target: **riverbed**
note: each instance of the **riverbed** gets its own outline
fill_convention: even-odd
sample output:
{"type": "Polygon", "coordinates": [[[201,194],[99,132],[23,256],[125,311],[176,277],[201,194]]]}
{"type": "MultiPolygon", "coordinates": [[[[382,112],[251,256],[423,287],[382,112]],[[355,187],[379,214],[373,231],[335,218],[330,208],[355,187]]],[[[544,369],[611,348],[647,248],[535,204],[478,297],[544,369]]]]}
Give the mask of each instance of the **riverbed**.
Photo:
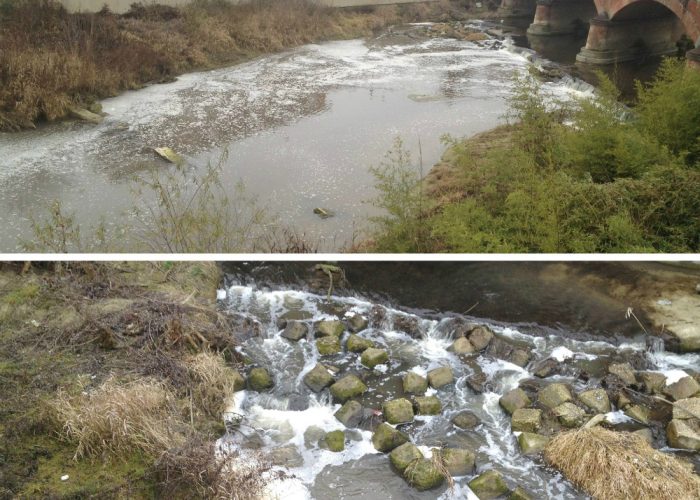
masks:
{"type": "MultiPolygon", "coordinates": [[[[44,216],[48,204],[58,199],[65,213],[73,213],[84,234],[103,219],[109,227],[131,223],[133,207],[144,202],[132,193],[134,175],[173,168],[153,155],[154,147],[169,146],[186,158],[187,168],[198,172],[208,164],[222,165],[222,184],[233,194],[239,182],[283,224],[329,251],[345,248],[367,228],[367,218],[378,213],[370,202],[375,195],[370,167],[380,165],[399,137],[411,155],[415,172],[425,174],[446,149],[440,138],[445,134],[463,138],[503,123],[514,74],[526,70],[529,58],[512,44],[493,39],[472,42],[424,35],[425,24],[397,27],[368,40],[350,40],[308,45],[236,66],[180,76],[175,82],[150,86],[102,102],[107,118],[98,126],[72,122],[48,124],[38,129],[0,136],[0,251],[15,251],[22,240],[32,239],[31,218],[44,216]],[[313,211],[317,206],[332,212],[336,216],[321,220],[313,211]]],[[[581,87],[574,79],[566,78],[546,85],[556,96],[577,94],[581,87]]],[[[487,29],[477,23],[474,29],[487,29]]]]}

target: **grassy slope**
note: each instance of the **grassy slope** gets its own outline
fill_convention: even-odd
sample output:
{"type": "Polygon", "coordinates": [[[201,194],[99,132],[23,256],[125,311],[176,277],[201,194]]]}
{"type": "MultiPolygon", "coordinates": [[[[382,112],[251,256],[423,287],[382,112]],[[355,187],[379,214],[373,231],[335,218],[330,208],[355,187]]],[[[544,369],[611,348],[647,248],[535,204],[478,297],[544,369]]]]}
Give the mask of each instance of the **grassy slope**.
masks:
{"type": "Polygon", "coordinates": [[[443,20],[467,16],[466,0],[442,0],[438,2],[359,9],[332,9],[319,7],[305,0],[264,0],[237,6],[218,0],[198,0],[193,5],[179,9],[159,6],[135,9],[121,17],[105,11],[95,14],[69,14],[50,0],[0,0],[0,105],[0,131],[32,127],[37,122],[64,118],[72,105],[90,106],[97,100],[154,82],[168,81],[185,72],[238,63],[257,56],[312,42],[363,37],[396,23],[429,20],[443,20]]]}
{"type": "MultiPolygon", "coordinates": [[[[115,459],[74,460],[75,445],[61,440],[47,408],[59,388],[69,391],[80,390],[81,384],[96,386],[112,374],[118,377],[138,375],[143,368],[141,352],[138,347],[119,345],[113,349],[106,349],[95,329],[96,324],[110,325],[116,332],[121,326],[116,320],[129,317],[129,310],[152,299],[173,306],[186,302],[204,310],[214,310],[216,288],[219,282],[219,272],[214,264],[107,264],[103,265],[87,264],[72,265],[60,271],[36,265],[23,274],[19,265],[0,264],[0,402],[0,498],[90,498],[152,498],[157,492],[157,483],[152,474],[153,462],[137,453],[115,459]],[[69,481],[60,481],[63,474],[70,475],[69,481]]],[[[202,432],[223,433],[221,422],[199,415],[196,424],[202,432]]],[[[183,345],[171,354],[187,353],[190,349],[183,345]]],[[[216,325],[200,324],[201,331],[220,327],[216,325]]]]}

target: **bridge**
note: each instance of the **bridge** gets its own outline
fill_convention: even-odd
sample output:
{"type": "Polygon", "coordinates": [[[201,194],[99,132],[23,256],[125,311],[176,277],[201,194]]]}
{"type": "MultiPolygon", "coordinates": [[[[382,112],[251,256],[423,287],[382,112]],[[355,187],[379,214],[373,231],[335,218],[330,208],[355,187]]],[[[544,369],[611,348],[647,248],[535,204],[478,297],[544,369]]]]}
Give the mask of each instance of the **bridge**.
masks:
{"type": "Polygon", "coordinates": [[[700,68],[700,0],[535,0],[502,0],[501,11],[505,16],[532,16],[533,21],[528,30],[528,35],[540,37],[577,34],[587,35],[586,43],[577,56],[577,62],[604,65],[639,59],[643,57],[676,54],[680,44],[688,44],[686,56],[691,64],[700,68]]]}
{"type": "MultiPolygon", "coordinates": [[[[132,4],[138,1],[144,4],[159,4],[171,6],[182,6],[192,2],[192,0],[59,0],[69,11],[74,12],[82,11],[85,12],[94,12],[98,11],[105,5],[109,7],[112,12],[119,13],[123,13],[127,12],[132,4]]],[[[408,3],[418,3],[434,1],[437,0],[313,0],[324,6],[340,8],[351,7],[386,5],[408,3]]],[[[248,0],[228,0],[232,3],[241,3],[248,0]]]]}

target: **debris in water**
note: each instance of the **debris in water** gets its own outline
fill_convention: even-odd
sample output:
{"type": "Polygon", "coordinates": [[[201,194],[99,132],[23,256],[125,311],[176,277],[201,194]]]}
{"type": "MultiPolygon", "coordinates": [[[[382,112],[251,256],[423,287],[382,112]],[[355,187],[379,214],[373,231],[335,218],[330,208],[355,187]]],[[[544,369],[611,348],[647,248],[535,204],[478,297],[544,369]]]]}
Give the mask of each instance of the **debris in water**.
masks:
{"type": "Polygon", "coordinates": [[[74,106],[69,109],[70,116],[77,119],[91,123],[96,124],[100,124],[104,118],[100,115],[92,112],[86,109],[80,107],[74,106]]]}
{"type": "Polygon", "coordinates": [[[325,219],[335,216],[333,212],[327,209],[326,209],[318,207],[313,209],[313,213],[319,216],[320,218],[325,219]]]}
{"type": "Polygon", "coordinates": [[[154,152],[162,158],[167,161],[174,164],[179,165],[184,162],[183,158],[179,155],[172,149],[168,147],[162,147],[158,148],[154,148],[154,152]]]}

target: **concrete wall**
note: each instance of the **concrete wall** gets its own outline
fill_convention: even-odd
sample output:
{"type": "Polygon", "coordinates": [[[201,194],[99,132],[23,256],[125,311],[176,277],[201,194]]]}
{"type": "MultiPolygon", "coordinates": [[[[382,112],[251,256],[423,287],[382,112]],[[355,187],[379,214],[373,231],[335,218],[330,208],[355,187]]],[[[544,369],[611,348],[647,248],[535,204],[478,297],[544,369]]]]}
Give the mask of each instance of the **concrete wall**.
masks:
{"type": "MultiPolygon", "coordinates": [[[[192,0],[58,0],[70,11],[98,11],[106,4],[113,12],[120,13],[126,12],[132,3],[139,1],[145,4],[152,3],[157,3],[172,6],[180,6],[188,3],[192,0]]],[[[417,3],[437,0],[315,0],[319,3],[333,7],[346,7],[359,6],[380,5],[406,3],[417,3]]],[[[238,3],[246,0],[229,0],[233,3],[238,3]]]]}

